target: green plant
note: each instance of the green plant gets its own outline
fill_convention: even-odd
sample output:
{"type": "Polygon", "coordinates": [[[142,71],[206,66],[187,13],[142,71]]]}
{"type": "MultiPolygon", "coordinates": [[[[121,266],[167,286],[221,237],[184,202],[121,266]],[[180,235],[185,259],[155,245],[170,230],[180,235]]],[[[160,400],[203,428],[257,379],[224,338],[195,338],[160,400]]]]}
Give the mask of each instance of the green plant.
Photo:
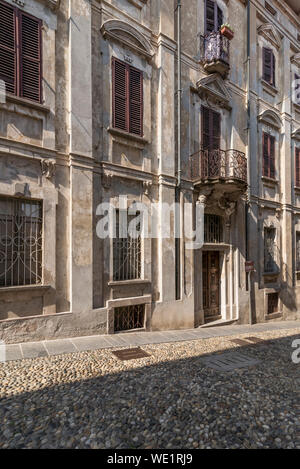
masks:
{"type": "Polygon", "coordinates": [[[225,24],[222,24],[220,29],[221,29],[225,27],[232,31],[233,33],[234,31],[230,24],[226,23],[223,23],[225,24]]]}

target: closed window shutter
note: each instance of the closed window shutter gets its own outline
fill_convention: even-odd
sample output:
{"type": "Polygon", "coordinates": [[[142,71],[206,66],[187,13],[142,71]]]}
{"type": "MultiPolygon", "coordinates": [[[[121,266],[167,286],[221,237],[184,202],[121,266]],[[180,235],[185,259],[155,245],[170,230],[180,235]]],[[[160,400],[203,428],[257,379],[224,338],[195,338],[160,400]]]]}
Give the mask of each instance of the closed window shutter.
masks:
{"type": "Polygon", "coordinates": [[[212,148],[215,149],[219,149],[220,147],[220,122],[220,114],[216,112],[212,111],[212,136],[212,148]]]}
{"type": "Polygon", "coordinates": [[[202,107],[202,145],[204,150],[208,149],[212,150],[213,149],[220,149],[220,137],[221,125],[220,114],[206,107],[202,107]]]}
{"type": "Polygon", "coordinates": [[[300,188],[300,149],[298,148],[296,148],[295,157],[295,183],[296,187],[300,188]]]}
{"type": "Polygon", "coordinates": [[[269,176],[269,135],[264,133],[263,136],[263,175],[267,177],[269,176]]]}
{"type": "Polygon", "coordinates": [[[137,135],[142,136],[143,132],[142,124],[143,122],[143,80],[142,73],[138,70],[134,69],[130,67],[129,70],[129,132],[137,135]]]}
{"type": "Polygon", "coordinates": [[[275,138],[272,136],[271,135],[269,139],[270,143],[269,149],[269,153],[270,159],[269,157],[270,165],[270,170],[269,174],[270,178],[275,179],[275,138]]]}
{"type": "Polygon", "coordinates": [[[20,55],[21,77],[21,95],[22,97],[41,102],[41,21],[24,13],[20,13],[20,55]]]}
{"type": "Polygon", "coordinates": [[[205,14],[206,22],[206,33],[209,33],[214,31],[215,29],[215,2],[211,0],[206,0],[206,16],[205,14]]]}
{"type": "Polygon", "coordinates": [[[128,130],[127,121],[127,69],[125,64],[113,58],[113,126],[118,129],[126,131],[128,130]]]}
{"type": "Polygon", "coordinates": [[[274,86],[275,86],[275,57],[272,50],[267,48],[263,48],[263,79],[274,86]]]}
{"type": "Polygon", "coordinates": [[[6,91],[15,94],[17,93],[16,66],[16,17],[14,8],[7,4],[0,3],[0,79],[4,81],[6,85],[6,91]]]}
{"type": "Polygon", "coordinates": [[[205,107],[202,107],[202,141],[203,149],[205,150],[210,148],[210,118],[209,120],[210,114],[209,109],[205,107]]]}

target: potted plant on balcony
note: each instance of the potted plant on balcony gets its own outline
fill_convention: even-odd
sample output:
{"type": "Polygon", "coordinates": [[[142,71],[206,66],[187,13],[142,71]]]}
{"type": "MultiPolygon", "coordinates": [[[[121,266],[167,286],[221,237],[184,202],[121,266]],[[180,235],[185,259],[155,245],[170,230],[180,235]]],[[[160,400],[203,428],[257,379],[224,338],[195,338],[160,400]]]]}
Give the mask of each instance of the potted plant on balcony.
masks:
{"type": "Polygon", "coordinates": [[[230,40],[234,37],[234,32],[230,24],[226,23],[227,24],[222,24],[222,25],[220,29],[221,34],[230,40]]]}

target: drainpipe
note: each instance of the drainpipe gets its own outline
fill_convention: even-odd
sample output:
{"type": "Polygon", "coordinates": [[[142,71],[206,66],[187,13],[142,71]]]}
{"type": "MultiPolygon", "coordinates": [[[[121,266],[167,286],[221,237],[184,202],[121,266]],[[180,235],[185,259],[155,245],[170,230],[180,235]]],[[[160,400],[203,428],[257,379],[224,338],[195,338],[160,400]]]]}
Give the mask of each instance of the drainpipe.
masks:
{"type": "MultiPolygon", "coordinates": [[[[251,147],[250,122],[251,113],[250,96],[250,29],[250,0],[248,0],[247,7],[247,176],[248,182],[247,197],[246,208],[245,206],[246,214],[245,238],[246,250],[246,260],[249,261],[249,256],[250,252],[249,247],[249,221],[250,217],[251,197],[251,174],[250,169],[251,147]]],[[[251,271],[247,275],[248,286],[249,296],[249,324],[252,325],[253,323],[252,298],[252,286],[251,271]]]]}
{"type": "Polygon", "coordinates": [[[177,0],[177,5],[175,10],[177,13],[177,149],[177,182],[175,192],[176,211],[175,216],[175,229],[177,236],[175,239],[175,254],[176,296],[176,300],[180,300],[182,293],[182,277],[181,246],[181,230],[183,225],[182,220],[182,211],[181,206],[182,202],[181,185],[181,95],[182,91],[181,86],[181,0],[177,0]]]}

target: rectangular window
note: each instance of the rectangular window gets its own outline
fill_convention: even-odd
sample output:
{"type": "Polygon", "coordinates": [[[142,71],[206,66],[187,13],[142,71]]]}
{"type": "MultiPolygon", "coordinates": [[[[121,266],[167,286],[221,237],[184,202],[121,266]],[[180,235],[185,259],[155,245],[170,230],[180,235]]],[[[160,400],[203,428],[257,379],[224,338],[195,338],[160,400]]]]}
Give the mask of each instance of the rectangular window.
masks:
{"type": "Polygon", "coordinates": [[[218,6],[216,1],[212,0],[206,0],[205,9],[205,33],[208,34],[212,32],[220,31],[219,30],[223,23],[223,13],[219,6],[218,6]]]}
{"type": "Polygon", "coordinates": [[[278,312],[279,295],[278,292],[274,292],[276,293],[271,293],[267,295],[268,307],[268,314],[273,314],[278,312]]]}
{"type": "Polygon", "coordinates": [[[300,233],[298,230],[296,233],[296,271],[299,272],[300,272],[300,233]]]}
{"type": "Polygon", "coordinates": [[[223,241],[223,234],[222,217],[217,215],[205,214],[204,221],[204,242],[207,243],[222,243],[223,241]]]}
{"type": "Polygon", "coordinates": [[[276,257],[276,229],[267,227],[265,228],[264,229],[264,272],[269,273],[276,272],[277,270],[276,257]]]}
{"type": "Polygon", "coordinates": [[[113,85],[112,89],[113,101],[113,127],[139,136],[143,136],[143,76],[142,72],[115,58],[112,59],[112,69],[113,85]]]}
{"type": "Polygon", "coordinates": [[[220,148],[221,123],[221,118],[219,113],[212,110],[203,106],[202,109],[202,145],[204,150],[211,150],[220,148]]]}
{"type": "MultiPolygon", "coordinates": [[[[141,239],[140,234],[133,236],[129,233],[129,226],[133,219],[134,219],[140,214],[134,215],[130,215],[124,210],[116,210],[116,237],[113,241],[113,281],[119,281],[132,280],[141,278],[141,239]]],[[[139,223],[136,227],[137,231],[140,229],[139,223]]]]}
{"type": "Polygon", "coordinates": [[[129,330],[140,329],[145,327],[145,305],[135,305],[131,306],[119,307],[114,309],[114,331],[119,332],[129,330]]]}
{"type": "Polygon", "coordinates": [[[1,21],[0,36],[0,79],[4,81],[6,85],[6,91],[17,96],[41,102],[42,98],[42,58],[41,35],[42,21],[8,4],[4,3],[0,0],[0,17],[1,21]]]}
{"type": "Polygon", "coordinates": [[[275,57],[273,52],[271,49],[263,47],[263,79],[267,82],[273,86],[275,86],[275,57]]]}
{"type": "Polygon", "coordinates": [[[295,151],[295,186],[298,188],[300,188],[300,148],[296,148],[295,151]]]}
{"type": "Polygon", "coordinates": [[[275,137],[270,135],[266,133],[263,133],[263,176],[275,179],[275,137]]]}
{"type": "Polygon", "coordinates": [[[0,196],[0,286],[4,287],[40,284],[42,283],[42,206],[41,202],[23,199],[16,199],[0,196]]]}

